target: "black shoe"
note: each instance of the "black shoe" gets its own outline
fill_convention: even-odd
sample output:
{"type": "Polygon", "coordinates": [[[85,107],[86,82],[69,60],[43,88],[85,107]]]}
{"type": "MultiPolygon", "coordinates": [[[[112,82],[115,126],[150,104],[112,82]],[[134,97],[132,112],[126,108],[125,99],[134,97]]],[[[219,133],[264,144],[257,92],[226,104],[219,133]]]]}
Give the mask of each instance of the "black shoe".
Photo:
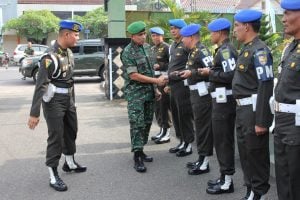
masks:
{"type": "Polygon", "coordinates": [[[198,160],[194,162],[187,162],[186,167],[190,169],[194,168],[197,164],[199,161],[198,160]]]}
{"type": "Polygon", "coordinates": [[[221,180],[223,183],[225,179],[225,175],[223,174],[220,175],[222,176],[216,179],[210,180],[207,182],[207,185],[211,187],[215,185],[220,184],[221,180]]]}
{"type": "Polygon", "coordinates": [[[206,190],[207,193],[210,194],[216,194],[229,193],[233,193],[234,191],[234,186],[232,181],[231,184],[228,189],[225,189],[227,190],[221,188],[221,186],[225,183],[222,181],[220,182],[218,182],[220,183],[213,186],[209,186],[206,190]]]}
{"type": "Polygon", "coordinates": [[[179,143],[181,144],[179,144],[175,147],[170,148],[169,151],[171,153],[176,153],[183,148],[179,148],[182,146],[182,142],[179,143]]]}
{"type": "Polygon", "coordinates": [[[184,148],[178,151],[176,154],[177,157],[182,157],[192,154],[192,149],[191,144],[187,143],[185,143],[184,148]]]}
{"type": "Polygon", "coordinates": [[[158,137],[159,139],[162,134],[162,128],[160,128],[160,132],[159,132],[154,136],[151,137],[151,140],[154,141],[158,139],[158,137]]]}
{"type": "Polygon", "coordinates": [[[67,191],[68,188],[67,188],[66,184],[62,181],[58,175],[55,175],[56,182],[53,184],[51,182],[49,183],[50,187],[54,188],[56,191],[67,191]]]}
{"type": "Polygon", "coordinates": [[[202,174],[207,173],[210,171],[209,166],[209,164],[208,164],[206,169],[204,170],[200,169],[200,168],[202,164],[203,163],[198,162],[200,163],[194,168],[188,170],[188,174],[191,175],[198,175],[202,174]]]}
{"type": "Polygon", "coordinates": [[[134,168],[136,171],[141,173],[146,172],[146,167],[144,166],[143,159],[141,157],[141,152],[139,151],[137,152],[135,152],[134,157],[134,163],[135,161],[134,166],[134,168]]]}
{"type": "Polygon", "coordinates": [[[157,144],[162,144],[170,142],[170,138],[166,139],[156,139],[154,142],[157,144]]]}
{"type": "Polygon", "coordinates": [[[251,193],[251,187],[249,187],[247,186],[246,196],[239,200],[247,200],[249,197],[251,193]]]}
{"type": "Polygon", "coordinates": [[[153,162],[153,157],[147,156],[142,150],[141,157],[144,162],[153,162]]]}
{"type": "Polygon", "coordinates": [[[85,172],[87,169],[87,167],[79,165],[79,164],[74,161],[74,162],[77,167],[75,169],[71,169],[68,165],[66,161],[65,160],[64,166],[63,164],[62,170],[66,172],[71,172],[73,171],[77,173],[85,172]]]}

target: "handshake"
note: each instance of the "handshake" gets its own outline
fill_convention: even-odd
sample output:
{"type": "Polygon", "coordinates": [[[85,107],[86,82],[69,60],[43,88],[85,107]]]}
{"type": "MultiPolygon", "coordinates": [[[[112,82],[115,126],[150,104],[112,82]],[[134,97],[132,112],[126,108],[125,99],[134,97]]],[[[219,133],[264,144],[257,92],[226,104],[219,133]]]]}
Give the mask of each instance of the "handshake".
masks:
{"type": "Polygon", "coordinates": [[[169,79],[168,80],[168,75],[161,75],[160,77],[156,78],[156,84],[159,86],[163,86],[167,84],[169,79]]]}

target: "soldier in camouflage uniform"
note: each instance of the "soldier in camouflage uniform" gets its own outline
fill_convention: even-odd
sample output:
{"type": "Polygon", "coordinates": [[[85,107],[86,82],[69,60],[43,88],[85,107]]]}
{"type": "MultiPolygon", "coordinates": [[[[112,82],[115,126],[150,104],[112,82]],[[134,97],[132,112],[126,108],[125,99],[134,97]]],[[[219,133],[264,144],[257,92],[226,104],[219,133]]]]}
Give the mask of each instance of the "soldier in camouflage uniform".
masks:
{"type": "Polygon", "coordinates": [[[188,84],[190,92],[190,100],[192,105],[192,109],[195,122],[195,131],[198,156],[197,161],[187,163],[188,170],[188,174],[193,175],[198,175],[209,172],[209,158],[213,153],[213,139],[211,119],[211,112],[212,106],[211,97],[208,90],[208,77],[200,75],[197,71],[202,68],[212,67],[212,62],[213,58],[209,51],[200,41],[200,36],[199,31],[201,27],[199,24],[191,24],[181,29],[180,33],[183,37],[182,41],[187,48],[191,50],[189,54],[188,59],[186,66],[186,70],[179,73],[182,78],[187,78],[186,80],[188,84]]]}
{"type": "Polygon", "coordinates": [[[146,155],[143,150],[144,145],[147,143],[150,130],[153,118],[154,108],[154,103],[155,95],[161,95],[154,84],[162,86],[167,82],[164,76],[158,78],[154,78],[153,66],[154,64],[153,56],[151,53],[150,45],[145,44],[146,35],[145,28],[146,27],[145,23],[141,21],[131,23],[127,28],[127,30],[131,35],[131,43],[126,46],[122,53],[121,57],[125,70],[124,79],[125,77],[125,98],[128,102],[128,114],[130,126],[131,145],[131,149],[134,154],[134,167],[137,172],[145,172],[146,168],[143,162],[152,162],[153,158],[146,155]]]}
{"type": "Polygon", "coordinates": [[[30,56],[34,55],[34,49],[32,47],[32,43],[30,42],[29,41],[27,47],[24,51],[25,55],[30,56]]]}
{"type": "MultiPolygon", "coordinates": [[[[161,144],[166,143],[170,141],[170,128],[172,124],[170,106],[170,95],[164,91],[164,87],[158,86],[158,88],[162,95],[161,99],[158,101],[156,101],[155,108],[155,115],[158,124],[160,128],[160,132],[156,135],[151,137],[152,141],[153,139],[156,144],[161,144]]],[[[161,75],[166,75],[167,73],[169,61],[169,46],[164,40],[163,36],[165,32],[159,27],[154,27],[149,30],[151,34],[152,41],[154,44],[151,48],[153,52],[156,59],[156,63],[154,65],[154,71],[155,77],[159,77],[161,75]]]]}
{"type": "Polygon", "coordinates": [[[269,147],[269,128],[272,124],[273,116],[270,110],[269,100],[273,92],[273,61],[271,53],[265,43],[258,38],[258,34],[260,27],[260,19],[263,13],[253,10],[242,10],[234,16],[235,21],[234,32],[238,40],[244,44],[243,48],[240,52],[237,61],[236,68],[232,84],[233,95],[237,102],[236,113],[236,130],[238,147],[242,169],[244,176],[244,180],[247,187],[247,191],[246,195],[243,199],[259,200],[264,198],[269,189],[270,162],[269,147]]]}
{"type": "Polygon", "coordinates": [[[300,154],[300,1],[286,0],[281,0],[281,7],[285,9],[283,18],[282,18],[285,34],[293,36],[294,40],[287,46],[283,52],[281,67],[281,71],[278,78],[278,82],[275,89],[275,119],[274,142],[275,166],[278,200],[296,200],[300,199],[300,162],[299,158],[300,154]]]}
{"type": "Polygon", "coordinates": [[[232,176],[235,172],[235,167],[234,163],[235,155],[234,132],[235,124],[235,110],[236,104],[232,94],[232,81],[236,64],[237,52],[229,40],[229,36],[231,24],[230,21],[224,18],[219,18],[208,24],[208,28],[211,33],[211,39],[213,43],[218,45],[214,58],[214,63],[212,68],[205,68],[201,69],[201,74],[209,77],[211,95],[213,100],[212,103],[212,123],[214,139],[214,145],[219,163],[221,176],[217,179],[208,181],[207,193],[212,194],[230,193],[234,192],[234,188],[232,178],[232,176]]]}
{"type": "Polygon", "coordinates": [[[58,191],[67,191],[67,186],[60,178],[57,171],[58,164],[62,153],[65,154],[66,159],[62,169],[67,172],[86,172],[86,167],[80,166],[74,159],[74,155],[76,151],[76,146],[75,142],[77,135],[77,116],[75,104],[73,72],[74,66],[74,60],[72,52],[69,48],[75,45],[79,38],[79,33],[82,29],[82,25],[76,22],[66,20],[60,22],[59,36],[55,44],[50,48],[49,52],[41,57],[39,72],[37,80],[30,113],[30,117],[28,123],[29,129],[33,129],[39,124],[40,108],[42,103],[44,114],[48,128],[48,133],[46,159],[46,164],[48,167],[50,175],[50,186],[58,191]]]}

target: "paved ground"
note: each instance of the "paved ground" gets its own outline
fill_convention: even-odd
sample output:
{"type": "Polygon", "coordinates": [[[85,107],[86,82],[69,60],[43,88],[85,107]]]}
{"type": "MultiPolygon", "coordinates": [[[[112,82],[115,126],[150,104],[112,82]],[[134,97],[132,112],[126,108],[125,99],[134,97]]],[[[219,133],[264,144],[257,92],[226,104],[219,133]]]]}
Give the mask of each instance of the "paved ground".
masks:
{"type": "MultiPolygon", "coordinates": [[[[218,196],[207,195],[205,191],[207,180],[218,177],[218,169],[215,156],[210,159],[211,173],[198,176],[189,176],[185,167],[185,163],[196,158],[196,154],[182,158],[178,158],[168,152],[169,148],[177,144],[174,136],[170,144],[156,145],[150,141],[144,150],[155,159],[153,163],[147,164],[148,170],[145,174],[136,173],[133,168],[132,154],[130,153],[129,130],[126,108],[126,102],[120,100],[108,101],[105,97],[99,83],[93,79],[78,78],[76,82],[76,88],[79,124],[79,130],[77,144],[77,160],[88,167],[88,172],[81,174],[70,174],[64,173],[59,169],[62,178],[70,188],[67,192],[56,192],[48,186],[48,171],[44,164],[45,160],[45,151],[47,134],[45,121],[42,117],[39,125],[33,132],[26,127],[34,86],[31,80],[23,81],[15,66],[7,70],[0,68],[0,175],[0,200],[7,200],[66,200],[70,199],[89,200],[178,200],[238,200],[245,194],[239,162],[237,159],[237,171],[234,177],[235,193],[218,196]]],[[[266,199],[277,200],[274,179],[270,178],[271,187],[266,199]]],[[[158,127],[154,124],[151,131],[152,136],[158,131],[158,127]]]]}

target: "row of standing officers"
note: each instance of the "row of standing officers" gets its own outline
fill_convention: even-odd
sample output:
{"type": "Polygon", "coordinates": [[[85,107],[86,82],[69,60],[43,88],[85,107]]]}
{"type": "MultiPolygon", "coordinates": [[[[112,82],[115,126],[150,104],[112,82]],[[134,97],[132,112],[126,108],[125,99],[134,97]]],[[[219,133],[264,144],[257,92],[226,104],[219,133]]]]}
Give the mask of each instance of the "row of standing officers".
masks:
{"type": "Polygon", "coordinates": [[[218,194],[235,192],[232,177],[235,172],[234,155],[234,134],[235,130],[246,190],[245,200],[253,200],[264,199],[270,187],[269,182],[270,165],[269,152],[269,128],[274,120],[271,110],[275,109],[275,160],[278,195],[280,200],[299,199],[299,166],[297,157],[299,149],[300,99],[299,94],[299,62],[298,57],[300,46],[298,40],[299,30],[294,25],[299,22],[300,3],[289,0],[282,0],[281,5],[285,10],[283,21],[286,33],[295,37],[294,41],[285,49],[281,64],[282,71],[275,91],[275,102],[270,100],[273,94],[273,60],[271,52],[264,42],[259,39],[258,35],[262,13],[254,10],[243,10],[234,15],[234,33],[237,40],[243,43],[243,48],[238,52],[229,40],[231,24],[226,18],[219,18],[208,24],[212,42],[218,45],[213,57],[208,49],[201,43],[199,31],[202,27],[196,23],[188,25],[181,19],[169,19],[170,31],[175,41],[169,46],[163,42],[163,30],[158,27],[154,27],[149,30],[154,44],[151,51],[149,45],[145,43],[146,35],[145,29],[146,25],[140,21],[130,24],[127,29],[131,35],[132,41],[123,51],[121,57],[125,70],[125,97],[128,102],[128,109],[132,149],[134,153],[134,168],[139,172],[146,172],[145,162],[152,162],[153,158],[144,153],[143,146],[147,143],[155,106],[158,124],[161,128],[160,132],[151,138],[158,144],[170,141],[169,129],[171,125],[170,118],[171,113],[176,135],[180,142],[168,151],[179,157],[190,155],[192,151],[191,143],[196,139],[198,158],[195,162],[187,162],[189,175],[197,175],[209,172],[209,158],[213,153],[214,145],[220,169],[220,177],[214,180],[208,180],[206,192],[210,194],[218,194]],[[156,96],[156,107],[153,100],[156,96]]]}

